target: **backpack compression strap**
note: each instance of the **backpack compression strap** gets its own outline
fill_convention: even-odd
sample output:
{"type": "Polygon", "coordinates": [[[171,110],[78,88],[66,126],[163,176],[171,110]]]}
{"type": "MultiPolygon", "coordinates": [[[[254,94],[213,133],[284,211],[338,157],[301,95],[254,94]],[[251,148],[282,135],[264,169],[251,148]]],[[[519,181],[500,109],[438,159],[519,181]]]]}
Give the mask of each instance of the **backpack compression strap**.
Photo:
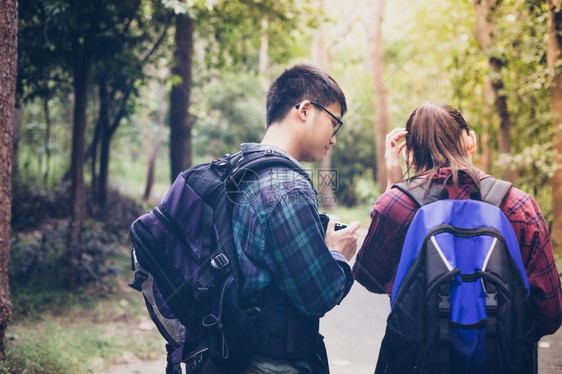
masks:
{"type": "Polygon", "coordinates": [[[244,156],[235,166],[227,180],[227,185],[232,185],[232,183],[237,183],[244,175],[247,170],[257,171],[269,167],[280,166],[285,167],[297,172],[307,180],[312,187],[313,184],[307,172],[301,167],[289,159],[285,155],[270,149],[263,151],[256,151],[244,156]]]}
{"type": "MultiPolygon", "coordinates": [[[[417,203],[420,207],[444,198],[440,196],[440,194],[442,187],[441,185],[432,184],[427,192],[425,186],[427,182],[419,184],[419,180],[414,180],[411,182],[402,182],[391,186],[400,190],[417,203]],[[413,183],[414,187],[410,187],[413,183]]],[[[512,186],[510,182],[496,179],[492,177],[486,177],[480,181],[480,200],[484,201],[493,205],[499,207],[512,186]]]]}

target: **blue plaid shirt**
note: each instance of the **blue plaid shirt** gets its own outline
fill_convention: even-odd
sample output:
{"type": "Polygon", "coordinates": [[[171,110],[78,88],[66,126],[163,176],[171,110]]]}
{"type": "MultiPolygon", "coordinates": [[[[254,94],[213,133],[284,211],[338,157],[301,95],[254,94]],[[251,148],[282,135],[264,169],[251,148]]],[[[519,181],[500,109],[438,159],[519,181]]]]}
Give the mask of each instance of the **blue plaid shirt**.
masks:
{"type": "MultiPolygon", "coordinates": [[[[317,207],[316,195],[310,183],[296,171],[285,167],[276,167],[258,171],[258,178],[256,182],[247,183],[240,188],[241,198],[233,209],[233,230],[242,278],[242,295],[252,300],[259,300],[265,289],[271,285],[284,296],[303,314],[313,317],[321,317],[341,301],[349,291],[353,283],[350,265],[338,251],[327,249],[317,207]]],[[[283,153],[295,163],[295,168],[303,168],[297,161],[282,150],[274,146],[250,143],[242,145],[242,152],[270,149],[283,153]]]]}

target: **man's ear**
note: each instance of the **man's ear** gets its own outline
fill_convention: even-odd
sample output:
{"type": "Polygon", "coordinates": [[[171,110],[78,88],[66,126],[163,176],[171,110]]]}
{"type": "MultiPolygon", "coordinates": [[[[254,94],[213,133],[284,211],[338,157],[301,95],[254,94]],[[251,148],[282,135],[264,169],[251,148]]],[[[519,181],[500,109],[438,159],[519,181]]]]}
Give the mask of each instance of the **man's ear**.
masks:
{"type": "Polygon", "coordinates": [[[299,107],[297,109],[299,118],[305,122],[307,118],[310,114],[310,110],[312,105],[309,100],[303,100],[300,104],[296,105],[299,107]]]}

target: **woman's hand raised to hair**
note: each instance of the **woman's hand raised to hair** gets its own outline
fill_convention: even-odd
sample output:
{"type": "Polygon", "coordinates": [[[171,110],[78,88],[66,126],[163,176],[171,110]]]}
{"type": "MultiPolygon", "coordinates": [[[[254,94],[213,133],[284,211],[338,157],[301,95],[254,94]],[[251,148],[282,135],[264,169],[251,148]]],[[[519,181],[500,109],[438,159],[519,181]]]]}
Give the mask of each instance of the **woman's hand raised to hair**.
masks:
{"type": "Polygon", "coordinates": [[[387,191],[391,188],[393,184],[401,182],[403,179],[403,175],[402,166],[400,160],[400,153],[405,149],[406,143],[404,142],[399,144],[400,140],[404,139],[407,133],[407,131],[403,128],[396,128],[389,132],[386,136],[385,161],[387,180],[387,191]]]}

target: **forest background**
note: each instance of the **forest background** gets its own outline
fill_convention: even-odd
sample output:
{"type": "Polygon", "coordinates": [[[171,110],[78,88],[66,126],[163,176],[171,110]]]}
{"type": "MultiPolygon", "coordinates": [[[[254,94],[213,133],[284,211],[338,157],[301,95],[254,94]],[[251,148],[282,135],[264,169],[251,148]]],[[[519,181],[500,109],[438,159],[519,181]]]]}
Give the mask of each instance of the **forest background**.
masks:
{"type": "MultiPolygon", "coordinates": [[[[130,319],[130,310],[143,308],[121,288],[129,276],[127,227],[133,219],[161,201],[173,178],[183,169],[237,151],[242,142],[259,141],[265,132],[265,96],[269,83],[287,67],[300,61],[315,64],[330,72],[346,93],[349,109],[333,150],[321,163],[306,166],[312,170],[323,210],[331,210],[346,219],[358,219],[368,226],[370,208],[385,186],[384,135],[394,127],[403,126],[413,109],[427,101],[446,102],[460,110],[480,140],[475,164],[486,172],[511,181],[535,197],[551,229],[558,261],[562,253],[562,132],[560,119],[562,115],[562,6],[560,0],[393,0],[249,0],[245,1],[205,0],[3,0],[0,7],[1,49],[1,151],[0,238],[0,260],[0,352],[5,358],[0,367],[5,372],[92,372],[116,359],[128,344],[98,326],[130,319]],[[91,325],[79,324],[87,310],[91,325]],[[94,345],[95,354],[83,347],[94,345]]],[[[135,349],[142,356],[150,355],[151,346],[142,340],[135,349]]]]}

